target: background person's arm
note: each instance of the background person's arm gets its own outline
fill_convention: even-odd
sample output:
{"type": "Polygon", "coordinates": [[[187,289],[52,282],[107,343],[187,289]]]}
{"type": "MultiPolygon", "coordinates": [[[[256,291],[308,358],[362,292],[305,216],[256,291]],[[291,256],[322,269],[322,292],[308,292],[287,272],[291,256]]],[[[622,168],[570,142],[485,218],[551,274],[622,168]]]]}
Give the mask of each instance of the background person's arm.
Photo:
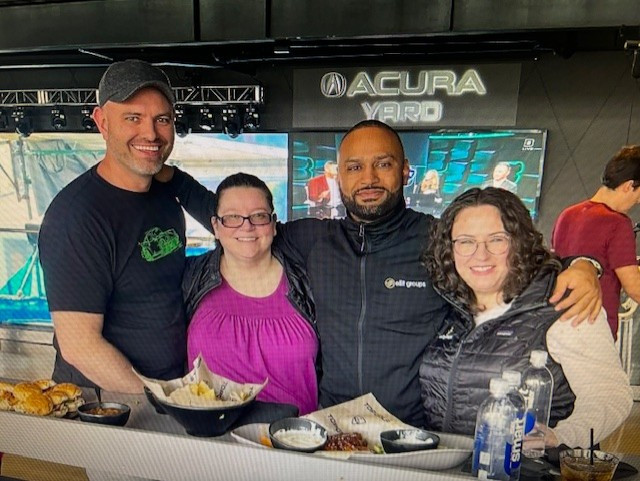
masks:
{"type": "Polygon", "coordinates": [[[604,309],[601,310],[594,323],[583,323],[576,327],[566,322],[555,322],[547,333],[547,345],[550,356],[561,365],[567,380],[576,398],[573,412],[567,419],[563,420],[552,430],[559,444],[585,447],[589,446],[590,428],[594,429],[595,442],[599,442],[624,422],[630,412],[633,403],[632,394],[628,378],[621,365],[619,356],[613,340],[604,309]]]}
{"type": "Polygon", "coordinates": [[[63,358],[77,369],[85,376],[104,390],[125,393],[143,393],[143,385],[139,378],[133,373],[131,364],[124,355],[102,337],[103,315],[82,312],[54,311],[52,315],[56,338],[63,358]]]}
{"type": "Polygon", "coordinates": [[[615,274],[619,279],[624,290],[635,302],[640,303],[640,269],[638,265],[633,265],[629,266],[626,266],[615,269],[615,274]]]}

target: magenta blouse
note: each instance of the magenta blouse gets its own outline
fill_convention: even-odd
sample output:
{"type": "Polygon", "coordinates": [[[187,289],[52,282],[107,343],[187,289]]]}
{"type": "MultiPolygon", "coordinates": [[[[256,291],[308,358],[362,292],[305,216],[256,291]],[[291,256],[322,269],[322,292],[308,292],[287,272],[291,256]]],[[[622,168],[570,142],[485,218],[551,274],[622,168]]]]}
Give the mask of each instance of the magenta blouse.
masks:
{"type": "Polygon", "coordinates": [[[223,278],[220,286],[207,293],[197,308],[188,327],[187,344],[189,367],[201,352],[209,369],[217,374],[240,383],[262,383],[267,377],[269,381],[258,397],[260,401],[287,403],[298,406],[301,416],[317,409],[318,398],[315,365],[318,348],[318,340],[310,323],[295,310],[286,297],[288,285],[285,273],[273,294],[262,298],[248,297],[234,290],[223,278]]]}

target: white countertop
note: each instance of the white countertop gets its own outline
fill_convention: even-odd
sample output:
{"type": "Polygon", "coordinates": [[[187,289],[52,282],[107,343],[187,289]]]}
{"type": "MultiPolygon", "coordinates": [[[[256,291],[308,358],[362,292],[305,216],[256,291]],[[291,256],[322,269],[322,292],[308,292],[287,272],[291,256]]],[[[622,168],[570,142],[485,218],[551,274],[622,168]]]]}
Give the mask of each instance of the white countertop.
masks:
{"type": "MultiPolygon", "coordinates": [[[[186,435],[182,426],[168,416],[157,414],[144,396],[137,396],[103,393],[102,401],[121,401],[131,406],[132,414],[125,428],[84,423],[78,420],[31,416],[10,412],[0,412],[0,451],[43,460],[108,472],[120,475],[171,481],[178,480],[250,480],[296,481],[303,480],[334,481],[443,480],[473,479],[457,469],[440,472],[380,466],[283,451],[256,448],[236,443],[229,435],[213,438],[199,438],[186,435]]],[[[95,396],[88,392],[85,397],[90,402],[95,396]]]]}

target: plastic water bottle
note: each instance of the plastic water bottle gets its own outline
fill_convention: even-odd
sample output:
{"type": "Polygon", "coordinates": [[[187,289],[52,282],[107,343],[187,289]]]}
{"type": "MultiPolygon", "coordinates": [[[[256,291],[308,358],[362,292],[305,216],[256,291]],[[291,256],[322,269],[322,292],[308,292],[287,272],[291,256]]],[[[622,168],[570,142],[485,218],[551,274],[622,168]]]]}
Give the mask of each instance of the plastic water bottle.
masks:
{"type": "Polygon", "coordinates": [[[510,479],[513,481],[519,480],[520,474],[521,457],[522,443],[524,435],[525,402],[523,397],[519,392],[521,384],[521,374],[517,371],[512,371],[508,370],[503,372],[502,377],[509,383],[509,389],[507,396],[515,408],[515,417],[511,426],[512,445],[507,445],[507,451],[504,459],[510,460],[510,479]]]}
{"type": "Polygon", "coordinates": [[[530,356],[530,365],[523,371],[521,393],[525,401],[526,410],[524,435],[535,442],[535,446],[523,449],[523,455],[530,458],[541,458],[544,454],[544,431],[535,428],[539,426],[547,427],[549,422],[552,397],[553,393],[553,378],[550,371],[545,366],[548,355],[546,351],[534,350],[530,356]]]}
{"type": "Polygon", "coordinates": [[[473,475],[482,480],[491,480],[510,481],[510,459],[506,458],[507,446],[512,443],[511,427],[515,416],[515,408],[507,396],[509,389],[508,381],[500,378],[493,378],[490,382],[490,395],[482,404],[478,412],[475,433],[472,471],[473,475]]]}

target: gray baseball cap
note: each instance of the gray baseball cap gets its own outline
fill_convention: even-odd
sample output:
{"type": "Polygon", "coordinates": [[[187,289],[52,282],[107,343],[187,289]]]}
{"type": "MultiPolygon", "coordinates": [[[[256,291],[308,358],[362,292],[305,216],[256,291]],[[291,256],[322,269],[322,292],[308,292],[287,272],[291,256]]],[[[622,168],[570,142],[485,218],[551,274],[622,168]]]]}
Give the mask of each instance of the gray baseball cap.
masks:
{"type": "Polygon", "coordinates": [[[168,79],[165,73],[161,70],[144,61],[135,59],[128,59],[128,60],[116,62],[109,66],[101,78],[98,89],[98,98],[99,106],[103,107],[107,101],[120,102],[124,102],[141,89],[148,87],[154,87],[164,94],[172,105],[175,103],[175,98],[168,79]]]}

